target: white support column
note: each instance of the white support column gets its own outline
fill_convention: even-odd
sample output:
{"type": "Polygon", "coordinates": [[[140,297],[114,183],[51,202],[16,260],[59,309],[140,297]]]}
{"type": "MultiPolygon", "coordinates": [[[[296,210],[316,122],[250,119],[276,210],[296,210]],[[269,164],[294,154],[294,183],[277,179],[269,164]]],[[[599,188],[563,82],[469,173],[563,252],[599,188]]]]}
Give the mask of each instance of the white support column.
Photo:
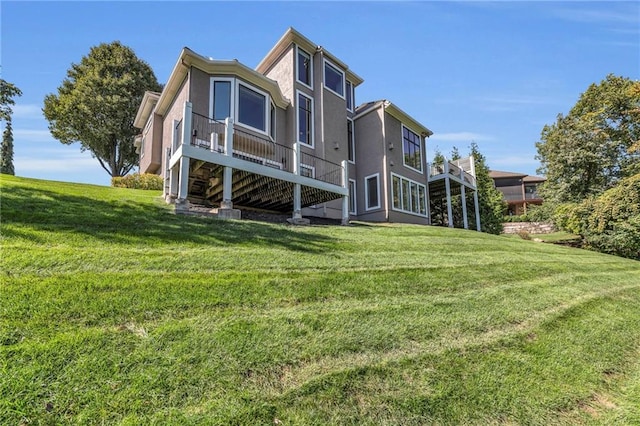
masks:
{"type": "Polygon", "coordinates": [[[452,228],[454,227],[453,218],[452,206],[451,201],[451,193],[449,173],[449,162],[445,159],[444,163],[445,181],[446,196],[447,204],[448,227],[452,228]]]}
{"type": "Polygon", "coordinates": [[[477,188],[474,192],[474,205],[476,221],[476,228],[479,233],[481,230],[480,214],[479,209],[479,202],[477,192],[477,188]]]}
{"type": "MultiPolygon", "coordinates": [[[[293,221],[297,220],[302,219],[301,208],[301,186],[298,182],[294,184],[293,203],[293,221]]],[[[293,153],[294,157],[293,168],[293,173],[299,177],[301,166],[300,168],[301,161],[300,148],[299,142],[293,143],[293,153]]]]}
{"type": "MultiPolygon", "coordinates": [[[[183,112],[182,128],[183,132],[181,142],[183,144],[191,144],[192,132],[192,106],[191,102],[186,101],[184,105],[183,112]]],[[[178,147],[174,147],[174,153],[177,148],[178,147]]]]}
{"type": "Polygon", "coordinates": [[[463,222],[464,229],[468,229],[468,225],[467,210],[466,202],[465,185],[461,183],[461,200],[462,204],[463,222]]]}
{"type": "Polygon", "coordinates": [[[179,170],[177,165],[169,170],[169,193],[166,199],[167,203],[174,203],[178,195],[178,176],[179,170]]]}
{"type": "MultiPolygon", "coordinates": [[[[218,210],[218,219],[241,219],[241,211],[233,208],[233,194],[232,192],[233,168],[225,165],[223,175],[223,197],[218,210]]],[[[225,122],[224,156],[233,157],[233,144],[234,126],[232,117],[226,117],[225,122]]]]}
{"type": "MultiPolygon", "coordinates": [[[[342,216],[341,225],[349,225],[349,195],[342,196],[342,216]]],[[[348,176],[349,176],[348,171],[348,162],[345,160],[343,160],[341,166],[342,164],[342,176],[341,181],[343,188],[348,188],[348,181],[349,183],[348,176]]]]}
{"type": "Polygon", "coordinates": [[[176,210],[185,211],[189,209],[189,203],[187,199],[188,193],[189,171],[190,159],[184,156],[180,158],[179,169],[179,179],[178,196],[176,202],[176,210]]]}

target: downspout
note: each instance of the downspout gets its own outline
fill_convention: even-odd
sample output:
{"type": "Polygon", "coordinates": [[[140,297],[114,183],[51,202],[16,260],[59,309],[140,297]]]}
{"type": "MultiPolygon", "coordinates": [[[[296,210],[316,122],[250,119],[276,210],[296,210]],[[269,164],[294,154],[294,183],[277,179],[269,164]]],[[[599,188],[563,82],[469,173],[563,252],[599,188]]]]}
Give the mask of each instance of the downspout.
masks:
{"type": "Polygon", "coordinates": [[[385,109],[389,102],[384,100],[382,103],[382,134],[383,156],[383,172],[382,181],[383,191],[384,199],[384,203],[385,221],[389,223],[389,207],[387,201],[387,176],[388,172],[387,157],[386,130],[385,121],[386,123],[385,109]]]}

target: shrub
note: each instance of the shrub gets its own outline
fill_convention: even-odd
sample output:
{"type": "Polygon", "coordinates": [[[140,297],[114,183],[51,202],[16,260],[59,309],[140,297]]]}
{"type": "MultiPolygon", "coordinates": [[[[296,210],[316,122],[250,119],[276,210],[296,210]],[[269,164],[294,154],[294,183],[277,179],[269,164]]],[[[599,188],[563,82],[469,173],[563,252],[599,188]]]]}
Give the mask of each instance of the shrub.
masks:
{"type": "Polygon", "coordinates": [[[525,240],[531,240],[530,234],[525,230],[519,230],[518,232],[517,230],[517,235],[521,238],[525,240]]]}
{"type": "Polygon", "coordinates": [[[135,173],[120,177],[113,177],[110,184],[114,187],[149,190],[163,190],[163,180],[161,176],[153,174],[141,174],[135,173]]]}

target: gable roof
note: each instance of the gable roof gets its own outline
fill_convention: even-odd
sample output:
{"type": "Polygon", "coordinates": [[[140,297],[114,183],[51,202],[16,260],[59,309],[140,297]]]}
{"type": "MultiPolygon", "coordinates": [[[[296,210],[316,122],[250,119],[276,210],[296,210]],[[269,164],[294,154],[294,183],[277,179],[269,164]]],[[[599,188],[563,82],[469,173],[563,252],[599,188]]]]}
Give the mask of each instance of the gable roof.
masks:
{"type": "Polygon", "coordinates": [[[344,69],[346,73],[346,79],[352,83],[354,87],[360,85],[364,80],[359,76],[349,69],[347,65],[321,46],[317,45],[311,41],[292,27],[290,27],[256,67],[256,71],[262,74],[268,72],[271,67],[290,46],[293,42],[310,53],[321,51],[325,57],[329,59],[336,65],[344,69]]]}
{"type": "Polygon", "coordinates": [[[419,131],[422,135],[428,137],[434,133],[394,104],[387,100],[379,100],[362,104],[355,109],[355,113],[354,120],[355,120],[379,108],[381,108],[402,123],[415,130],[419,131]]]}

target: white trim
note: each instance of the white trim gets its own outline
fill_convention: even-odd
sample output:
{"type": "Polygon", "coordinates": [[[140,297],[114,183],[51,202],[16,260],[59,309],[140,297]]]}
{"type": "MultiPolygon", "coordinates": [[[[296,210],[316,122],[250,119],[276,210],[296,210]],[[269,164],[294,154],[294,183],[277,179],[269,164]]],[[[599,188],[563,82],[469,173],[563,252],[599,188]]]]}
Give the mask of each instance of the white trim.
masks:
{"type": "Polygon", "coordinates": [[[303,145],[311,148],[315,148],[314,141],[314,133],[315,129],[314,122],[314,99],[300,90],[296,90],[295,109],[296,107],[296,141],[303,145]],[[299,126],[300,120],[300,110],[299,99],[300,95],[311,101],[310,102],[311,107],[310,116],[310,133],[311,143],[300,141],[300,130],[299,126]]]}
{"type": "Polygon", "coordinates": [[[323,58],[323,86],[328,90],[346,101],[345,96],[345,86],[346,76],[344,71],[343,71],[337,66],[332,62],[325,58],[323,58]],[[342,95],[336,92],[325,84],[326,82],[326,66],[328,65],[336,71],[342,75],[342,90],[343,94],[342,95]]]}
{"type": "Polygon", "coordinates": [[[345,79],[345,101],[347,104],[347,110],[351,112],[355,112],[355,88],[352,82],[348,80],[345,79]],[[350,109],[347,100],[347,93],[351,93],[351,107],[350,109]]]}
{"type": "Polygon", "coordinates": [[[349,195],[350,199],[350,208],[351,204],[352,204],[354,208],[353,211],[349,210],[349,214],[356,215],[357,215],[357,181],[354,179],[349,179],[348,181],[349,187],[352,183],[353,185],[353,190],[351,194],[351,191],[349,195]]]}
{"type": "MultiPolygon", "coordinates": [[[[398,174],[391,172],[391,193],[392,197],[391,204],[391,210],[422,217],[428,217],[427,208],[428,204],[427,187],[423,184],[414,180],[398,174]],[[410,210],[405,210],[403,207],[403,201],[402,180],[405,180],[409,182],[409,204],[411,209],[413,205],[411,198],[411,184],[417,185],[418,197],[419,198],[420,191],[420,187],[422,187],[424,192],[425,200],[425,214],[421,214],[421,213],[410,210]],[[400,208],[396,208],[394,204],[395,187],[394,184],[394,176],[400,179],[400,193],[398,198],[400,206],[400,208]]],[[[418,203],[419,206],[419,200],[418,203]]]]}
{"type": "Polygon", "coordinates": [[[236,115],[233,123],[252,130],[267,136],[269,138],[269,113],[270,97],[268,93],[254,86],[236,79],[236,94],[234,102],[236,115]],[[255,92],[260,95],[264,96],[265,100],[264,113],[265,129],[263,130],[244,123],[239,120],[239,94],[241,85],[247,89],[255,92]]]}
{"type": "Polygon", "coordinates": [[[365,210],[368,211],[382,208],[381,207],[380,198],[380,173],[375,173],[364,178],[365,200],[365,210]],[[369,189],[368,180],[375,177],[377,184],[376,186],[378,202],[377,206],[369,206],[369,189]]]}
{"type": "MultiPolygon", "coordinates": [[[[347,150],[347,155],[349,151],[349,147],[351,147],[352,155],[353,153],[353,158],[351,159],[347,159],[349,163],[354,164],[355,164],[356,160],[356,156],[355,147],[356,147],[355,140],[355,123],[353,119],[349,118],[347,118],[347,127],[349,122],[351,122],[351,140],[347,140],[348,145],[347,150]]],[[[348,130],[348,126],[347,129],[347,136],[349,135],[348,130]]]]}
{"type": "Polygon", "coordinates": [[[301,172],[303,168],[311,171],[311,176],[306,176],[301,173],[299,174],[302,176],[308,177],[315,178],[316,173],[315,171],[315,167],[313,166],[301,163],[300,166],[301,172]]]}
{"type": "Polygon", "coordinates": [[[277,108],[273,101],[271,100],[270,104],[269,115],[269,136],[275,143],[277,136],[277,108]],[[272,122],[271,118],[271,113],[273,110],[273,122],[272,122]]]}
{"type": "Polygon", "coordinates": [[[402,151],[403,165],[408,168],[422,174],[424,167],[423,162],[423,158],[422,136],[406,125],[402,124],[401,127],[401,135],[402,151]],[[404,130],[405,128],[417,136],[419,140],[418,144],[420,151],[420,163],[421,169],[417,169],[409,165],[405,161],[406,157],[405,153],[404,136],[404,130]]]}
{"type": "Polygon", "coordinates": [[[296,49],[294,61],[295,77],[295,81],[310,89],[313,90],[313,55],[303,49],[298,45],[296,45],[296,49]],[[300,51],[309,56],[310,64],[310,84],[306,84],[298,79],[299,74],[298,71],[298,57],[300,51]]]}

